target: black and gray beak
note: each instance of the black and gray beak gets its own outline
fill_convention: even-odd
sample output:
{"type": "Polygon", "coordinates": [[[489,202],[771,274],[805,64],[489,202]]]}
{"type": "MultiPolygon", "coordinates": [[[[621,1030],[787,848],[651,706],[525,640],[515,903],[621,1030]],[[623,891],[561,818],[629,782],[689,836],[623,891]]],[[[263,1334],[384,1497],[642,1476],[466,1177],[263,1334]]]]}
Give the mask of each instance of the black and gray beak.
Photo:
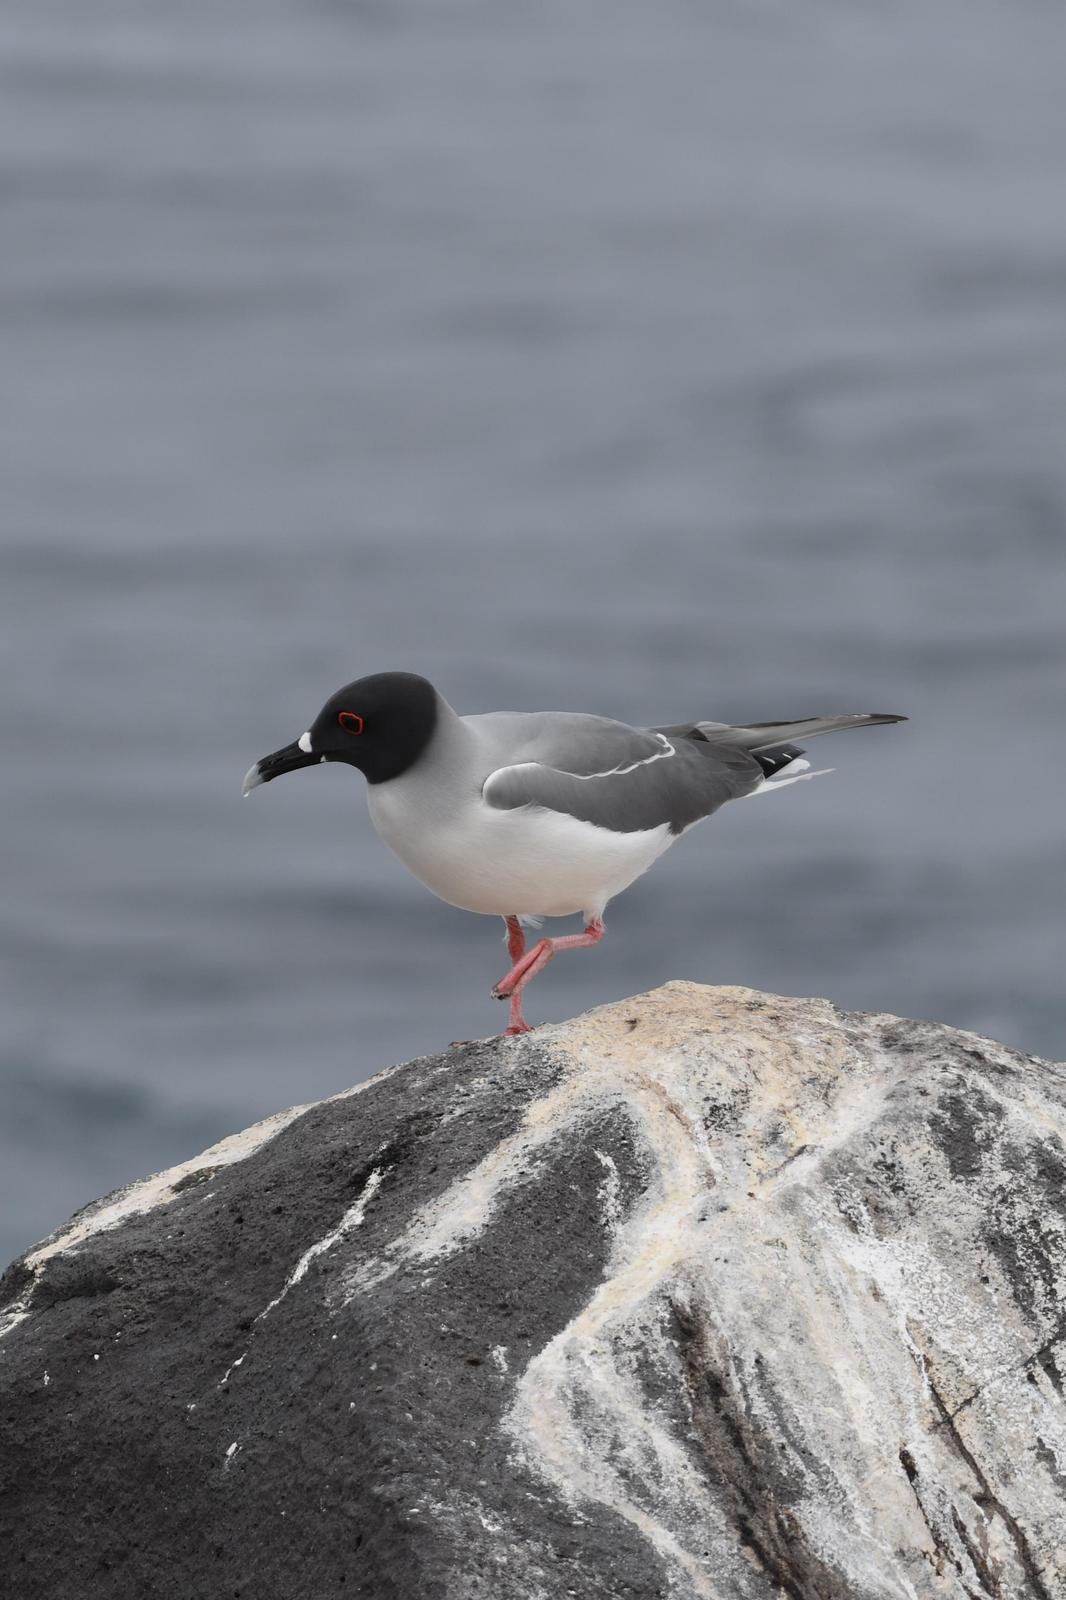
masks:
{"type": "Polygon", "coordinates": [[[311,751],[309,734],[305,733],[299,740],[261,759],[252,766],[244,777],[243,794],[246,798],[255,787],[266,783],[283,774],[316,764],[323,758],[311,751]]]}

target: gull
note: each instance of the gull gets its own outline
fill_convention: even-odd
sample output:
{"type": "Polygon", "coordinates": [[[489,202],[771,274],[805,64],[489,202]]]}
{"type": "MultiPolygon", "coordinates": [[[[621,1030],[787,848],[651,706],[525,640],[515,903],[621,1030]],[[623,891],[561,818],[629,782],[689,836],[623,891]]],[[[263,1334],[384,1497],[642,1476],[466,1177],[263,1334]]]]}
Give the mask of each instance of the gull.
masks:
{"type": "Polygon", "coordinates": [[[530,1031],[523,1013],[523,991],[559,952],[597,945],[603,937],[606,904],[643,874],[680,836],[728,802],[815,777],[797,741],[840,730],[907,720],[894,714],[860,713],[738,725],[702,720],[652,727],[635,726],[594,714],[571,712],[496,712],[460,716],[426,678],[406,672],[382,672],[358,679],[333,694],[300,739],[255,762],[244,779],[244,795],[286,773],[321,763],[345,763],[366,777],[370,816],[380,837],[427,888],[454,907],[504,918],[511,968],[491,992],[510,1003],[508,1035],[530,1031]],[[540,938],[527,950],[525,926],[577,913],[585,919],[582,933],[540,938]]]}

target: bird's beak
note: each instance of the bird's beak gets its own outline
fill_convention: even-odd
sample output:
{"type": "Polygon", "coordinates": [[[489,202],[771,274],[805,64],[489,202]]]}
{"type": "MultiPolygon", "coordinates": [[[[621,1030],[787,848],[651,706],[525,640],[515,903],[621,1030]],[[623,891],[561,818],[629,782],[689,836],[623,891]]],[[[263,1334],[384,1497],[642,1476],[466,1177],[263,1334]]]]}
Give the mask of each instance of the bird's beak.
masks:
{"type": "Polygon", "coordinates": [[[302,742],[295,742],[257,761],[245,775],[242,792],[246,798],[255,787],[266,783],[283,774],[318,763],[322,758],[306,749],[302,742]]]}

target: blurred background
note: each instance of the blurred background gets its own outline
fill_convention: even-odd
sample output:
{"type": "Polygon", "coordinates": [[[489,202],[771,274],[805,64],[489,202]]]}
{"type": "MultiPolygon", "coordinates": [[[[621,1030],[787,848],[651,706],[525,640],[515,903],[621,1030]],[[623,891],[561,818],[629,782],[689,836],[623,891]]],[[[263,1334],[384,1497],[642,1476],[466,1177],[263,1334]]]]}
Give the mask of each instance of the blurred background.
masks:
{"type": "Polygon", "coordinates": [[[3,1046],[0,1061],[0,1255],[10,1258],[99,1192],[180,1159],[276,1108],[340,1090],[383,1066],[504,1025],[488,989],[507,967],[499,923],[448,909],[409,878],[370,830],[361,778],[339,766],[297,775],[240,801],[250,761],[299,735],[330,692],[353,677],[391,667],[427,673],[459,710],[577,708],[643,721],[760,719],[867,709],[908,712],[913,722],[815,746],[837,775],[721,812],[612,907],[605,946],[561,961],[529,993],[532,1020],[556,1019],[677,977],[742,984],[947,1021],[1053,1057],[1064,1055],[1063,963],[1066,410],[1065,14],[1031,1],[645,0],[182,0],[12,0],[0,94],[3,448],[2,649],[3,1046]]]}

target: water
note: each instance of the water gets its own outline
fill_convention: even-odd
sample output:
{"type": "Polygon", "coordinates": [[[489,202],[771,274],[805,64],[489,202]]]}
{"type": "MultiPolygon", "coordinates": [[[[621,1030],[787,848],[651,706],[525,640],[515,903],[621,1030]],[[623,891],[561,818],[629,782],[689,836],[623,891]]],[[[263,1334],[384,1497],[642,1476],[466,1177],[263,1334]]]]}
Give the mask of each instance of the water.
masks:
{"type": "Polygon", "coordinates": [[[426,672],[460,709],[575,707],[641,720],[764,718],[863,708],[910,712],[914,722],[816,746],[838,774],[726,812],[688,838],[612,909],[605,946],[560,961],[530,993],[529,1015],[548,1020],[683,975],[942,1019],[1061,1057],[1064,832],[1066,275],[1064,15],[1040,3],[668,3],[252,3],[23,0],[12,8],[0,111],[4,441],[2,582],[3,1050],[0,1060],[0,1255],[11,1256],[102,1190],[178,1159],[274,1108],[340,1090],[378,1067],[502,1025],[488,989],[506,965],[497,925],[435,903],[373,837],[355,774],[325,768],[238,798],[248,763],[299,734],[327,694],[354,675],[394,666],[426,672]]]}

